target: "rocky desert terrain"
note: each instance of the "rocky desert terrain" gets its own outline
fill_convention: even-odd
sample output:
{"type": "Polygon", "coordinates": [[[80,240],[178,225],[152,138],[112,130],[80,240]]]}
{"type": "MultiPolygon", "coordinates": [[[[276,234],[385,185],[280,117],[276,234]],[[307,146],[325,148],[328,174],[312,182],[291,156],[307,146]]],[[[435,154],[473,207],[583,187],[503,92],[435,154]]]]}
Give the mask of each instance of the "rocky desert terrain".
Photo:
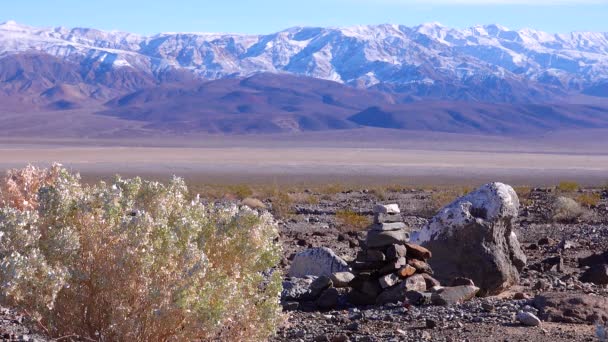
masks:
{"type": "MultiPolygon", "coordinates": [[[[462,298],[440,305],[434,300],[430,301],[431,292],[440,288],[421,290],[420,294],[428,290],[428,298],[415,303],[410,296],[380,305],[356,305],[351,302],[352,287],[340,287],[324,277],[289,277],[291,265],[298,254],[319,247],[329,248],[351,268],[356,268],[357,260],[367,247],[369,229],[373,224],[376,204],[396,204],[401,212],[388,215],[409,233],[424,229],[443,206],[474,189],[461,187],[416,189],[396,186],[363,188],[334,185],[298,189],[278,194],[257,196],[260,202],[247,197],[243,202],[251,206],[269,209],[278,217],[284,256],[280,266],[286,273],[282,298],[286,320],[275,336],[276,341],[580,341],[599,341],[600,327],[608,318],[608,204],[608,190],[601,188],[580,188],[574,183],[565,182],[559,186],[539,188],[516,187],[521,209],[511,224],[527,261],[521,269],[517,283],[490,295],[475,297],[469,300],[462,298]],[[319,299],[329,288],[334,295],[319,299]]],[[[0,321],[0,335],[4,340],[45,341],[44,337],[33,333],[39,330],[29,326],[24,314],[2,309],[0,321]]],[[[480,267],[472,254],[470,261],[462,260],[459,268],[474,270],[480,267]]],[[[456,283],[440,285],[469,285],[469,279],[458,279],[456,283]]],[[[430,249],[436,256],[440,251],[430,249]]]]}
{"type": "MultiPolygon", "coordinates": [[[[357,307],[339,301],[336,308],[321,310],[311,302],[300,302],[298,307],[287,307],[287,325],[278,332],[276,340],[329,341],[532,341],[597,341],[595,320],[608,318],[607,280],[605,272],[592,280],[581,278],[582,274],[596,263],[605,264],[608,247],[608,230],[607,191],[599,189],[580,190],[567,196],[580,199],[593,198],[598,200],[574,217],[556,219],[556,198],[567,195],[555,188],[518,188],[522,205],[514,227],[527,261],[518,284],[496,295],[475,298],[467,302],[444,306],[431,305],[415,306],[403,301],[386,305],[357,307]],[[537,326],[525,326],[516,318],[519,311],[530,312],[544,320],[537,326]],[[539,303],[544,298],[557,307],[552,311],[539,303]]],[[[328,247],[346,261],[352,263],[365,240],[367,232],[352,226],[353,220],[339,218],[341,212],[354,211],[371,222],[372,208],[377,202],[398,204],[401,209],[400,215],[408,227],[414,230],[422,228],[433,214],[438,200],[446,200],[440,192],[411,189],[395,189],[379,195],[376,191],[363,189],[355,191],[343,191],[330,196],[310,193],[311,197],[320,196],[319,203],[295,205],[295,214],[281,224],[281,228],[285,257],[283,264],[287,269],[296,253],[315,247],[328,247]]],[[[464,266],[473,269],[479,266],[472,261],[464,266]]]]}

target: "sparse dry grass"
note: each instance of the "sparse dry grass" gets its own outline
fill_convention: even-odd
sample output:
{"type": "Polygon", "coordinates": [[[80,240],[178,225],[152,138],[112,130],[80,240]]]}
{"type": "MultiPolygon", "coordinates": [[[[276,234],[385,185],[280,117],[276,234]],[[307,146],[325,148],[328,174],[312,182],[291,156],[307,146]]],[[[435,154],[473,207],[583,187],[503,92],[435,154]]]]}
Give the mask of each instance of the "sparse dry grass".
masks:
{"type": "Polygon", "coordinates": [[[347,188],[344,184],[336,183],[332,183],[334,184],[330,184],[320,187],[318,190],[318,192],[324,195],[333,195],[344,192],[348,189],[347,188]]]}
{"type": "Polygon", "coordinates": [[[336,212],[336,217],[341,224],[338,229],[343,232],[356,232],[364,230],[371,224],[371,220],[366,216],[357,213],[351,210],[340,210],[336,212]]]}
{"type": "Polygon", "coordinates": [[[580,187],[578,183],[573,181],[561,181],[557,186],[557,190],[563,193],[570,193],[578,191],[580,187]]]}
{"type": "Polygon", "coordinates": [[[315,195],[307,193],[301,192],[297,192],[293,193],[290,193],[289,195],[293,203],[298,204],[300,204],[315,205],[319,203],[319,199],[315,195]]]}
{"type": "Polygon", "coordinates": [[[271,210],[274,216],[278,218],[284,219],[288,217],[293,214],[293,203],[292,199],[289,194],[285,191],[281,191],[278,187],[276,187],[270,199],[272,204],[271,210]]]}
{"type": "Polygon", "coordinates": [[[585,207],[590,208],[594,207],[598,205],[601,199],[601,198],[600,194],[596,193],[583,193],[576,197],[576,201],[580,204],[585,207]]]}
{"type": "Polygon", "coordinates": [[[434,209],[436,211],[444,207],[452,202],[458,198],[467,194],[473,190],[470,186],[464,186],[462,187],[452,187],[448,188],[436,189],[432,192],[431,197],[431,205],[434,209]]]}

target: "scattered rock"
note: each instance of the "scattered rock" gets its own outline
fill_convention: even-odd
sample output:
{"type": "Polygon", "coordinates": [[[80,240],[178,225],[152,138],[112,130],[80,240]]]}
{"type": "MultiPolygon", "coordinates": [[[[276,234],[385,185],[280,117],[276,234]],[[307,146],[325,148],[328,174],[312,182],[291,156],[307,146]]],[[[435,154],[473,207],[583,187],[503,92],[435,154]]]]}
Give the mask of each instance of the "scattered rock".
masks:
{"type": "Polygon", "coordinates": [[[592,266],[581,275],[580,279],[582,282],[593,283],[599,285],[604,285],[608,284],[608,264],[597,264],[592,266]]]}
{"type": "Polygon", "coordinates": [[[310,294],[312,298],[316,298],[326,289],[332,286],[332,283],[330,278],[326,276],[322,276],[317,278],[311,283],[310,288],[310,294]]]}
{"type": "Polygon", "coordinates": [[[539,246],[548,245],[554,245],[556,243],[553,239],[546,237],[542,237],[544,238],[539,239],[537,243],[539,246]]]}
{"type": "Polygon", "coordinates": [[[533,314],[529,312],[523,311],[519,311],[516,317],[518,321],[527,326],[538,326],[541,324],[541,320],[536,316],[533,314]]]}
{"type": "Polygon", "coordinates": [[[439,281],[432,277],[430,274],[426,273],[422,273],[423,278],[424,278],[426,283],[427,289],[432,289],[430,288],[438,287],[441,285],[439,281]]]}
{"type": "Polygon", "coordinates": [[[533,288],[535,290],[539,290],[544,291],[550,289],[552,286],[549,282],[544,279],[539,279],[536,283],[533,288]]]}
{"type": "Polygon", "coordinates": [[[327,310],[335,308],[338,304],[338,300],[340,293],[336,288],[328,288],[322,293],[316,301],[316,304],[320,309],[327,310]]]}
{"type": "Polygon", "coordinates": [[[539,310],[541,319],[546,321],[566,323],[579,323],[594,324],[597,322],[608,323],[608,298],[600,296],[587,295],[583,294],[575,294],[555,292],[538,295],[534,298],[533,303],[534,307],[539,310]]]}
{"type": "Polygon", "coordinates": [[[421,305],[427,305],[431,304],[431,293],[427,292],[417,291],[409,291],[405,292],[405,297],[408,301],[409,304],[420,306],[421,305]]]}
{"type": "Polygon", "coordinates": [[[592,266],[599,264],[608,264],[608,251],[605,252],[600,254],[594,254],[588,257],[578,259],[579,267],[592,266]]]}
{"type": "Polygon", "coordinates": [[[379,295],[376,300],[376,304],[383,305],[381,304],[394,303],[404,301],[405,297],[405,293],[409,291],[426,291],[426,284],[423,277],[418,274],[415,275],[410,277],[398,284],[392,287],[386,289],[381,293],[379,295]]]}
{"type": "Polygon", "coordinates": [[[312,248],[297,254],[292,262],[288,275],[291,277],[320,276],[330,276],[334,273],[339,272],[346,272],[350,270],[346,262],[335,254],[331,249],[324,247],[317,248],[312,248]]]}
{"type": "Polygon", "coordinates": [[[458,199],[444,208],[420,231],[413,234],[411,241],[420,244],[432,251],[434,255],[430,263],[440,281],[445,282],[460,276],[472,279],[479,288],[482,295],[496,294],[519,282],[519,272],[525,263],[526,259],[513,232],[513,220],[518,216],[519,202],[517,195],[511,186],[500,183],[490,183],[458,199]]]}
{"type": "Polygon", "coordinates": [[[467,286],[445,287],[433,293],[431,297],[432,303],[436,305],[449,305],[461,303],[465,302],[475,297],[475,295],[480,291],[479,287],[469,285],[467,286]]]}
{"type": "Polygon", "coordinates": [[[451,286],[466,286],[468,285],[475,286],[475,284],[472,279],[462,277],[458,277],[454,279],[453,280],[451,286]]]}
{"type": "Polygon", "coordinates": [[[516,300],[520,300],[529,299],[529,296],[526,294],[522,292],[518,292],[514,294],[513,299],[516,300]]]}
{"type": "Polygon", "coordinates": [[[311,300],[310,289],[311,282],[315,279],[311,278],[291,278],[283,282],[281,297],[282,301],[296,301],[311,300]]]}
{"type": "Polygon", "coordinates": [[[337,272],[332,274],[330,278],[332,282],[334,287],[339,288],[348,287],[350,282],[354,279],[355,275],[350,272],[337,272]]]}

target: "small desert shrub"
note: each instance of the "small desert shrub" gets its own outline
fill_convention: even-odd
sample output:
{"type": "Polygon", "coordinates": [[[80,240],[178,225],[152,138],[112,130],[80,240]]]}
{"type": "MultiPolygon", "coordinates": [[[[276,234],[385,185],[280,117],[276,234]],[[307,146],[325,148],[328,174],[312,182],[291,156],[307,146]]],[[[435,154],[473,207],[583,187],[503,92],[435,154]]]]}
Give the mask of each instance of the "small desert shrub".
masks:
{"type": "Polygon", "coordinates": [[[578,183],[571,181],[563,181],[558,184],[557,188],[560,192],[569,193],[578,191],[580,187],[578,183]]]}
{"type": "Polygon", "coordinates": [[[230,193],[235,195],[238,199],[242,200],[253,195],[253,191],[250,186],[243,184],[236,184],[238,185],[233,185],[229,187],[229,191],[230,193]]]}
{"type": "Polygon", "coordinates": [[[293,203],[292,199],[288,193],[284,191],[279,190],[279,188],[275,188],[274,192],[271,197],[272,207],[272,212],[276,217],[281,218],[286,218],[293,214],[293,203]]]}
{"type": "Polygon", "coordinates": [[[245,198],[241,203],[253,209],[257,209],[259,210],[266,209],[266,205],[260,200],[256,198],[247,197],[249,198],[245,198]]]}
{"type": "Polygon", "coordinates": [[[372,188],[371,193],[376,197],[378,201],[385,201],[387,198],[387,193],[385,189],[381,187],[377,187],[373,189],[372,188]]]}
{"type": "Polygon", "coordinates": [[[594,193],[585,193],[578,196],[577,195],[576,201],[583,206],[589,208],[597,206],[601,199],[601,198],[600,194],[594,193]]]}
{"type": "Polygon", "coordinates": [[[336,216],[337,220],[341,223],[339,230],[345,232],[352,232],[361,231],[367,228],[371,223],[369,218],[363,215],[357,213],[351,210],[340,210],[336,212],[336,216]]]}
{"type": "Polygon", "coordinates": [[[557,197],[553,205],[553,220],[560,222],[571,222],[577,219],[582,216],[585,212],[581,205],[574,200],[570,198],[566,197],[557,197]]]}
{"type": "Polygon", "coordinates": [[[247,208],[203,206],[200,202],[187,200],[187,188],[182,179],[174,178],[167,185],[140,179],[116,179],[109,184],[103,182],[90,186],[82,185],[78,176],[56,166],[49,170],[35,170],[31,168],[11,172],[2,185],[0,216],[0,304],[15,307],[29,314],[51,337],[72,336],[78,339],[102,341],[182,341],[190,340],[261,341],[273,333],[280,318],[279,297],[281,282],[280,273],[270,271],[280,258],[280,246],[274,242],[278,235],[278,229],[270,214],[260,214],[247,208]],[[14,192],[12,183],[31,177],[25,184],[28,191],[35,191],[36,195],[14,192]],[[29,176],[15,178],[16,173],[29,176]]]}

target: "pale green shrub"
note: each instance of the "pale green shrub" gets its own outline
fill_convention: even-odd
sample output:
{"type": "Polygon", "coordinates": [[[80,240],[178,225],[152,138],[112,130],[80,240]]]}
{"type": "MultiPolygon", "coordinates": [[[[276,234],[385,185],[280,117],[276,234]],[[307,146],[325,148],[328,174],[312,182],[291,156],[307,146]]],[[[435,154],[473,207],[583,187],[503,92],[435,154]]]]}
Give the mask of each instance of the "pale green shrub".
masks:
{"type": "Polygon", "coordinates": [[[574,221],[584,215],[585,211],[580,204],[573,199],[566,197],[557,197],[553,205],[553,220],[560,222],[570,222],[574,221]]]}
{"type": "Polygon", "coordinates": [[[112,184],[100,183],[94,186],[83,186],[78,176],[56,166],[51,173],[56,175],[42,181],[35,199],[36,207],[12,205],[3,192],[0,197],[4,204],[0,211],[0,266],[1,304],[15,307],[30,314],[53,337],[74,336],[103,341],[173,341],[196,340],[252,341],[264,340],[273,333],[281,317],[279,304],[280,274],[270,270],[280,259],[280,247],[274,242],[278,235],[277,226],[269,213],[259,214],[247,208],[203,206],[200,202],[187,200],[187,189],[183,180],[174,177],[168,185],[138,179],[116,179],[112,184]]]}

